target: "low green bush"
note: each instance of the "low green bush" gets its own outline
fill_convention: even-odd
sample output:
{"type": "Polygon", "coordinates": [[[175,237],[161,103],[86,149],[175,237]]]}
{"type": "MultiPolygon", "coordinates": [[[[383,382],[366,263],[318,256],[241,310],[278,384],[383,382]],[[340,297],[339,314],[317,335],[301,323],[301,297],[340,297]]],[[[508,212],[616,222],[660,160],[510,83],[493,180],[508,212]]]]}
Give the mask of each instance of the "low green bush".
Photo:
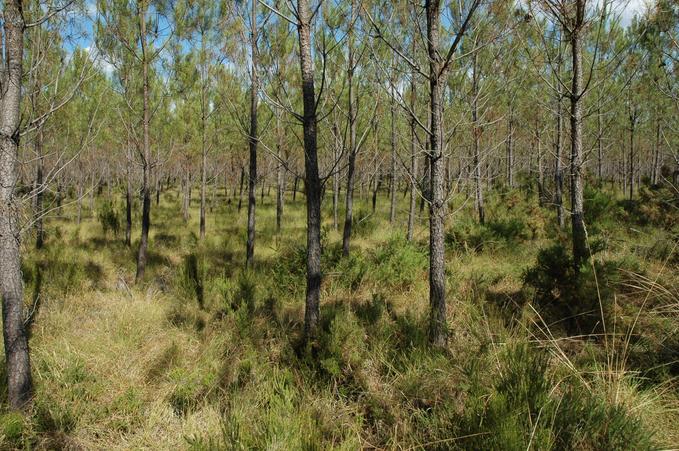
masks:
{"type": "Polygon", "coordinates": [[[102,227],[104,235],[107,235],[110,230],[117,238],[120,228],[120,222],[118,214],[116,210],[115,206],[111,200],[107,200],[102,203],[97,216],[100,223],[102,227]]]}

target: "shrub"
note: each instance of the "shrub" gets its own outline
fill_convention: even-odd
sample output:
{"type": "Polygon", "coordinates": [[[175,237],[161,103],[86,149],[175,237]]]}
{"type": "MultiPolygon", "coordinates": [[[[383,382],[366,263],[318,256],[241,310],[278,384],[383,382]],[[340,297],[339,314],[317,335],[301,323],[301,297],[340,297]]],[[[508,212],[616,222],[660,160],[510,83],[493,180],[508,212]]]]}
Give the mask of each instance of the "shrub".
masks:
{"type": "Polygon", "coordinates": [[[332,320],[328,332],[321,337],[320,364],[324,371],[334,379],[341,381],[352,379],[356,376],[355,372],[361,367],[367,353],[366,338],[365,331],[351,311],[341,307],[332,320]]]}
{"type": "Polygon", "coordinates": [[[514,450],[537,449],[592,449],[647,450],[653,448],[652,434],[642,426],[638,418],[621,406],[609,404],[578,382],[562,381],[558,386],[548,370],[549,364],[548,354],[544,350],[530,348],[525,342],[510,346],[501,357],[501,370],[496,382],[488,393],[476,392],[478,386],[471,389],[470,402],[462,418],[459,436],[466,437],[457,443],[462,449],[501,449],[514,450]]]}
{"type": "Polygon", "coordinates": [[[374,257],[374,262],[377,267],[374,272],[369,273],[375,280],[382,285],[395,286],[403,288],[410,287],[420,277],[427,266],[428,258],[426,253],[416,245],[408,242],[401,237],[393,237],[385,244],[378,249],[374,257]]]}
{"type": "Polygon", "coordinates": [[[98,218],[103,230],[105,236],[111,230],[116,238],[120,229],[120,223],[119,219],[118,214],[112,201],[107,200],[102,204],[101,208],[98,213],[98,218]]]}
{"type": "Polygon", "coordinates": [[[20,413],[14,412],[9,412],[0,416],[0,447],[7,447],[7,449],[21,449],[21,442],[25,432],[26,426],[24,418],[20,413]]]}
{"type": "Polygon", "coordinates": [[[594,333],[601,330],[602,321],[608,322],[610,313],[614,285],[620,280],[620,268],[630,264],[625,261],[615,261],[595,262],[594,267],[588,262],[583,263],[579,271],[575,271],[573,260],[566,248],[560,243],[541,250],[538,254],[536,265],[524,272],[524,283],[535,289],[534,303],[542,311],[544,319],[551,325],[561,323],[569,333],[594,333]]]}
{"type": "Polygon", "coordinates": [[[198,304],[199,308],[203,309],[205,306],[204,291],[204,284],[206,268],[205,258],[201,255],[194,252],[184,256],[183,263],[180,271],[178,271],[178,285],[181,295],[195,298],[198,304]]]}
{"type": "Polygon", "coordinates": [[[377,222],[375,221],[372,213],[362,209],[360,209],[356,212],[354,212],[353,219],[352,232],[354,236],[359,237],[363,237],[370,236],[377,228],[377,222]]]}
{"type": "Polygon", "coordinates": [[[447,244],[459,249],[476,251],[476,252],[491,248],[499,248],[517,243],[528,239],[537,234],[534,226],[531,226],[531,234],[528,233],[529,229],[527,224],[524,219],[511,218],[500,218],[488,221],[483,225],[468,221],[459,221],[447,232],[446,237],[447,244]]]}
{"type": "Polygon", "coordinates": [[[359,251],[355,251],[348,257],[341,259],[337,265],[336,270],[339,274],[339,278],[340,284],[351,289],[353,291],[357,290],[362,282],[369,268],[369,265],[364,256],[359,251]]]}

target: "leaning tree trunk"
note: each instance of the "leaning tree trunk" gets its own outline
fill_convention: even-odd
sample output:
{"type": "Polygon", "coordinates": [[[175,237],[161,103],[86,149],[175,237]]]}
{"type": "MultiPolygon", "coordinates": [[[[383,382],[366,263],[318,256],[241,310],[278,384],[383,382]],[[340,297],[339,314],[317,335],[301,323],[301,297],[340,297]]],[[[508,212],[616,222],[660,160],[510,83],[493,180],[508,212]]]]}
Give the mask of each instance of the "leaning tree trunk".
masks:
{"type": "Polygon", "coordinates": [[[139,15],[142,58],[143,105],[143,120],[142,124],[143,132],[142,196],[143,200],[142,209],[142,221],[141,236],[137,259],[137,270],[135,278],[136,282],[141,282],[144,276],[147,260],[147,256],[148,238],[150,226],[150,210],[151,206],[150,191],[150,171],[151,155],[149,129],[150,125],[149,85],[148,60],[146,45],[146,25],[145,8],[140,8],[139,15]]]}
{"type": "Polygon", "coordinates": [[[311,15],[309,8],[308,0],[297,0],[299,49],[304,114],[303,118],[305,161],[305,183],[307,210],[307,287],[305,309],[304,336],[306,341],[313,340],[317,336],[320,317],[321,254],[320,230],[321,224],[321,183],[319,175],[317,151],[317,121],[313,61],[311,53],[311,15]]]}
{"type": "Polygon", "coordinates": [[[251,75],[250,110],[249,153],[248,203],[247,235],[246,250],[246,268],[252,268],[254,257],[255,235],[256,181],[257,183],[257,151],[258,143],[257,118],[258,96],[257,57],[257,42],[256,7],[257,1],[252,1],[251,22],[252,29],[251,38],[251,56],[252,60],[251,75]]]}
{"type": "Polygon", "coordinates": [[[5,368],[8,392],[8,403],[12,409],[20,409],[26,407],[31,398],[33,389],[29,353],[28,338],[24,321],[23,290],[21,266],[19,219],[19,205],[15,194],[18,172],[18,150],[19,140],[22,70],[24,42],[24,19],[20,0],[4,0],[3,22],[5,70],[2,89],[0,93],[0,194],[0,294],[2,298],[3,332],[5,355],[5,368]]]}
{"type": "Polygon", "coordinates": [[[584,20],[585,0],[576,0],[576,16],[575,23],[571,32],[570,40],[572,55],[572,83],[570,100],[571,104],[571,164],[570,168],[571,186],[571,214],[573,242],[573,262],[575,271],[579,272],[580,268],[586,257],[587,252],[586,243],[586,232],[584,220],[583,181],[582,170],[582,103],[583,95],[582,56],[582,35],[584,20]]]}

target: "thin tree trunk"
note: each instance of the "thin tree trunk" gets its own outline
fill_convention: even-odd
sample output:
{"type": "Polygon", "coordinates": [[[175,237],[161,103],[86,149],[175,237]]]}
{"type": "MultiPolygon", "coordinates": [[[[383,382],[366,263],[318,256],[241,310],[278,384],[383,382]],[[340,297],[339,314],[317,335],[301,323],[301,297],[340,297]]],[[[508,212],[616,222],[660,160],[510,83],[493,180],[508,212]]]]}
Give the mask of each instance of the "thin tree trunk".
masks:
{"type": "Polygon", "coordinates": [[[572,83],[570,100],[571,104],[571,165],[570,169],[571,185],[571,212],[573,243],[573,260],[575,271],[579,272],[581,266],[587,256],[586,235],[584,220],[584,211],[582,165],[582,102],[583,95],[582,68],[582,35],[586,0],[576,0],[575,11],[576,18],[571,32],[570,41],[572,53],[572,83]]]}
{"type": "Polygon", "coordinates": [[[653,150],[653,157],[652,180],[652,185],[657,185],[659,181],[660,163],[660,147],[661,127],[660,120],[658,116],[656,119],[656,133],[653,150]]]}
{"type": "Polygon", "coordinates": [[[389,221],[393,224],[395,220],[396,204],[396,164],[397,160],[396,149],[396,126],[395,101],[393,89],[393,82],[392,85],[392,93],[390,103],[391,131],[390,141],[391,147],[390,193],[390,212],[389,221]]]}
{"type": "Polygon", "coordinates": [[[83,187],[84,182],[82,172],[82,167],[80,167],[80,175],[78,176],[77,187],[77,225],[80,226],[82,218],[82,209],[83,187]]]}
{"type": "Polygon", "coordinates": [[[353,202],[355,178],[355,168],[357,153],[357,116],[353,78],[355,66],[353,45],[354,45],[355,2],[355,0],[351,1],[351,22],[347,38],[348,52],[348,70],[347,74],[348,94],[349,147],[349,152],[347,176],[346,204],[345,209],[345,218],[343,234],[343,256],[350,256],[350,245],[353,221],[353,202]]]}
{"type": "Polygon", "coordinates": [[[130,147],[131,143],[128,141],[127,151],[126,166],[126,219],[125,242],[126,246],[131,247],[132,215],[132,192],[131,179],[132,175],[130,165],[131,167],[131,162],[130,147]]]}
{"type": "MultiPolygon", "coordinates": [[[[338,213],[340,177],[339,171],[339,167],[336,167],[333,174],[333,226],[334,230],[338,230],[338,213]]],[[[334,161],[338,163],[341,152],[340,145],[341,147],[341,139],[339,133],[339,129],[336,119],[333,123],[333,134],[335,139],[334,148],[334,161]]]]}
{"type": "Polygon", "coordinates": [[[150,125],[149,84],[148,61],[146,45],[146,7],[140,7],[139,12],[140,40],[141,44],[142,62],[143,102],[143,119],[142,123],[143,133],[143,160],[142,197],[143,201],[142,210],[142,223],[141,236],[137,260],[136,282],[141,282],[144,276],[147,259],[148,238],[150,226],[150,210],[151,206],[150,195],[150,169],[151,155],[149,129],[150,125]]]}
{"type": "Polygon", "coordinates": [[[544,206],[546,200],[545,195],[544,176],[543,159],[541,141],[540,123],[536,120],[536,142],[537,154],[538,176],[538,198],[540,207],[544,206]]]}
{"type": "Polygon", "coordinates": [[[0,101],[1,108],[0,115],[0,293],[2,298],[3,320],[3,333],[5,353],[5,371],[7,376],[8,402],[11,409],[20,409],[26,407],[31,398],[33,389],[29,354],[28,339],[24,322],[23,291],[21,268],[19,219],[19,207],[15,194],[18,172],[18,155],[21,96],[21,85],[23,73],[24,23],[21,0],[5,0],[2,21],[5,49],[5,71],[0,101]]]}
{"type": "Polygon", "coordinates": [[[629,143],[630,147],[629,154],[629,177],[630,181],[629,188],[629,199],[632,200],[634,191],[635,181],[634,182],[635,172],[634,162],[635,156],[635,144],[636,114],[636,110],[634,110],[634,107],[630,107],[630,114],[629,143]]]}
{"type": "Polygon", "coordinates": [[[207,153],[205,117],[205,113],[203,113],[201,120],[201,175],[200,198],[199,227],[199,239],[204,240],[206,232],[206,196],[207,174],[207,153]]]}
{"type": "Polygon", "coordinates": [[[238,212],[240,212],[242,207],[243,194],[243,190],[245,174],[245,169],[242,165],[241,168],[241,172],[239,186],[239,197],[238,208],[238,212]]]}
{"type": "Polygon", "coordinates": [[[601,97],[601,92],[599,92],[597,102],[598,109],[597,110],[597,174],[599,182],[603,181],[602,180],[603,150],[603,127],[602,120],[601,97]]]}
{"type": "MultiPolygon", "coordinates": [[[[555,197],[554,201],[557,214],[557,222],[560,229],[565,228],[565,218],[563,204],[563,180],[562,157],[562,144],[563,114],[562,89],[560,83],[557,82],[556,104],[556,118],[555,143],[555,168],[554,172],[555,192],[555,197]]],[[[561,62],[559,58],[557,65],[557,70],[560,71],[560,66],[561,62]]]]}
{"type": "Polygon", "coordinates": [[[476,193],[476,203],[479,221],[481,225],[485,224],[485,212],[481,168],[482,164],[480,150],[480,140],[481,130],[478,123],[478,73],[477,52],[473,56],[472,89],[472,132],[473,136],[474,166],[474,173],[476,193]]]}
{"type": "Polygon", "coordinates": [[[510,103],[510,109],[509,114],[508,125],[507,148],[507,180],[509,188],[514,188],[514,120],[514,108],[513,103],[510,103]]]}
{"type": "Polygon", "coordinates": [[[308,0],[297,0],[299,48],[304,114],[303,118],[305,158],[305,183],[307,210],[307,289],[305,307],[304,335],[306,340],[312,340],[317,337],[320,317],[321,254],[320,232],[321,222],[321,182],[319,176],[317,152],[317,124],[313,61],[311,53],[311,14],[309,8],[308,0]]]}
{"type": "Polygon", "coordinates": [[[36,134],[34,144],[37,157],[36,186],[35,212],[36,242],[36,249],[42,249],[44,245],[44,224],[43,220],[44,212],[43,203],[45,187],[44,184],[44,176],[43,135],[42,127],[36,134]]]}
{"type": "MultiPolygon", "coordinates": [[[[410,144],[411,150],[410,181],[410,196],[408,222],[407,237],[407,241],[412,241],[414,232],[416,205],[417,185],[417,123],[415,115],[416,101],[417,96],[415,79],[416,73],[414,68],[411,73],[410,94],[410,107],[411,111],[410,124],[410,144]]],[[[413,34],[412,41],[412,57],[415,57],[417,48],[415,34],[413,34]]]]}
{"type": "Polygon", "coordinates": [[[254,256],[255,236],[255,219],[256,197],[255,192],[257,180],[257,158],[258,136],[257,126],[258,88],[257,63],[257,44],[256,1],[252,1],[251,18],[252,33],[251,34],[251,81],[250,104],[249,156],[248,200],[247,240],[246,247],[246,268],[252,268],[254,256]]]}
{"type": "MultiPolygon", "coordinates": [[[[277,233],[280,233],[282,226],[283,211],[284,211],[286,176],[286,168],[279,160],[278,165],[277,186],[276,217],[276,229],[277,233]]],[[[280,123],[280,112],[277,112],[276,118],[277,140],[277,154],[279,159],[281,159],[283,155],[283,130],[280,123]]]]}

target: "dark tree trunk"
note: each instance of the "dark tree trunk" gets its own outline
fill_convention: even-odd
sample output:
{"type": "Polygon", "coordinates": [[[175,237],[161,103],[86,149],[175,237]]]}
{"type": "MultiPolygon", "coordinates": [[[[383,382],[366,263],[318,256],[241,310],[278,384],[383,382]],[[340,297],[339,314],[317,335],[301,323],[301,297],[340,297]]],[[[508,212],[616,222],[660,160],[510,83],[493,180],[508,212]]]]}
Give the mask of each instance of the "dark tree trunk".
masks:
{"type": "Polygon", "coordinates": [[[257,37],[256,14],[256,7],[257,1],[252,1],[251,22],[252,29],[251,38],[251,56],[252,60],[251,75],[250,108],[249,153],[248,201],[247,237],[246,248],[246,268],[252,268],[254,256],[255,236],[256,182],[257,184],[257,151],[258,143],[257,118],[258,96],[257,61],[257,50],[256,43],[257,37]]]}
{"type": "Polygon", "coordinates": [[[36,135],[34,144],[37,158],[37,164],[36,179],[35,183],[36,187],[35,210],[36,246],[37,249],[42,249],[44,245],[44,221],[43,223],[44,210],[43,206],[44,202],[44,193],[45,189],[44,182],[44,167],[43,144],[43,132],[41,128],[36,135]]]}
{"type": "Polygon", "coordinates": [[[381,185],[381,175],[379,171],[378,169],[378,171],[375,175],[373,187],[372,200],[372,213],[374,214],[376,210],[376,207],[377,195],[381,185]]]}
{"type": "MultiPolygon", "coordinates": [[[[555,149],[555,167],[554,172],[555,192],[554,201],[557,214],[557,220],[559,228],[562,229],[565,227],[565,218],[563,204],[563,180],[562,157],[562,144],[563,114],[562,89],[560,83],[557,82],[556,104],[556,112],[555,149]]],[[[557,70],[560,70],[560,59],[557,65],[557,70]]]]}
{"type": "MultiPolygon", "coordinates": [[[[278,162],[277,181],[276,214],[276,227],[277,233],[280,233],[282,226],[282,222],[285,200],[286,178],[286,169],[284,164],[280,161],[278,162]]],[[[276,119],[277,137],[277,153],[279,160],[283,158],[283,130],[280,123],[280,113],[277,113],[276,119]]],[[[287,164],[287,157],[285,160],[285,164],[287,164]]]]}
{"type": "Polygon", "coordinates": [[[660,148],[661,126],[659,117],[656,118],[655,130],[656,134],[653,149],[653,159],[652,176],[651,181],[654,186],[658,184],[659,180],[660,166],[661,168],[660,148]]]}
{"type": "Polygon", "coordinates": [[[603,149],[603,130],[602,117],[603,113],[601,107],[601,93],[599,92],[597,103],[597,168],[597,176],[600,183],[602,181],[603,149]]]}
{"type": "Polygon", "coordinates": [[[201,148],[201,178],[200,195],[199,228],[199,239],[202,240],[205,238],[206,230],[206,196],[207,174],[207,150],[205,138],[205,131],[203,125],[201,148]]]}
{"type": "Polygon", "coordinates": [[[19,207],[15,194],[18,172],[18,149],[20,134],[21,83],[23,74],[24,22],[21,0],[5,0],[4,5],[2,27],[3,27],[5,58],[5,70],[0,102],[2,109],[0,113],[0,292],[2,299],[3,331],[9,407],[13,409],[21,409],[27,406],[31,398],[33,389],[29,354],[28,339],[24,322],[23,295],[23,286],[21,272],[19,217],[19,207]]]}
{"type": "Polygon", "coordinates": [[[390,212],[389,221],[393,224],[395,220],[396,206],[396,165],[397,161],[396,148],[396,124],[395,101],[393,89],[393,82],[392,84],[392,93],[390,103],[390,108],[391,128],[390,132],[391,158],[390,181],[390,212]]]}
{"type": "Polygon", "coordinates": [[[82,219],[82,201],[84,188],[83,187],[84,181],[82,173],[83,173],[82,166],[79,164],[80,174],[77,179],[77,225],[80,226],[82,219]]]}
{"type": "Polygon", "coordinates": [[[351,22],[347,38],[348,52],[348,69],[347,73],[348,93],[349,148],[349,152],[347,176],[346,204],[345,209],[345,219],[343,233],[343,256],[350,256],[350,245],[353,222],[353,204],[355,177],[355,167],[357,154],[358,150],[357,145],[357,116],[353,78],[355,66],[353,45],[354,45],[355,2],[355,1],[351,1],[351,22]]]}
{"type": "Polygon", "coordinates": [[[577,273],[587,256],[586,233],[584,220],[583,180],[582,173],[582,100],[583,96],[582,65],[582,33],[584,25],[585,6],[586,0],[576,0],[575,11],[575,22],[570,34],[570,41],[572,53],[572,83],[570,99],[571,105],[571,168],[571,212],[573,243],[573,259],[574,267],[577,273]]]}
{"type": "Polygon", "coordinates": [[[312,340],[317,337],[320,317],[321,255],[320,229],[321,225],[321,182],[319,176],[317,152],[317,121],[313,61],[311,53],[311,14],[309,8],[308,0],[298,0],[297,4],[299,48],[304,113],[303,118],[305,159],[305,183],[307,210],[307,289],[305,307],[304,335],[306,340],[312,340]]]}
{"type": "Polygon", "coordinates": [[[296,175],[294,180],[293,187],[293,203],[296,199],[299,177],[297,176],[296,175]]]}
{"type": "Polygon", "coordinates": [[[630,148],[629,153],[629,178],[630,182],[629,187],[629,199],[632,200],[634,191],[635,181],[634,179],[635,175],[635,136],[636,128],[638,117],[638,112],[635,106],[633,106],[630,101],[629,120],[630,127],[629,130],[629,144],[630,148]]]}
{"type": "Polygon", "coordinates": [[[131,247],[132,214],[132,202],[131,171],[130,167],[131,163],[130,144],[128,140],[127,156],[126,161],[126,193],[125,197],[126,203],[126,219],[125,242],[126,246],[131,247]]]}
{"type": "Polygon", "coordinates": [[[472,90],[472,135],[473,133],[474,170],[476,201],[479,222],[481,225],[485,224],[485,211],[483,191],[482,172],[482,162],[480,148],[481,129],[478,122],[478,60],[478,52],[473,55],[472,90]]]}
{"type": "MultiPolygon", "coordinates": [[[[339,163],[333,174],[333,226],[334,230],[338,230],[338,215],[339,193],[340,180],[339,167],[339,163]]],[[[333,124],[334,146],[334,161],[338,163],[341,153],[341,139],[339,133],[339,128],[336,119],[333,124]]]]}
{"type": "Polygon", "coordinates": [[[429,166],[430,173],[429,182],[430,190],[428,198],[429,202],[430,254],[429,282],[430,286],[430,312],[429,339],[431,344],[440,348],[447,345],[446,295],[444,232],[444,223],[446,206],[443,189],[444,167],[442,147],[443,142],[442,121],[441,69],[439,48],[440,16],[440,0],[428,0],[426,8],[427,22],[427,46],[429,61],[430,133],[430,143],[429,166]]]}
{"type": "MultiPolygon", "coordinates": [[[[416,210],[418,170],[417,165],[417,123],[415,115],[416,101],[417,96],[416,89],[416,72],[413,68],[411,75],[410,92],[410,107],[411,111],[410,124],[410,149],[411,153],[410,176],[410,196],[408,220],[407,240],[412,241],[414,233],[415,218],[416,210]]],[[[412,57],[415,57],[417,49],[415,34],[413,34],[412,41],[412,57]]]]}
{"type": "Polygon", "coordinates": [[[142,54],[143,109],[143,118],[142,122],[143,134],[143,161],[142,167],[143,171],[142,186],[142,221],[141,236],[137,259],[137,270],[135,278],[136,282],[141,282],[144,276],[147,259],[148,238],[150,226],[150,210],[151,206],[150,195],[150,171],[151,155],[149,129],[150,125],[149,85],[148,60],[146,45],[146,8],[140,8],[139,13],[141,50],[142,54]]]}
{"type": "Polygon", "coordinates": [[[514,188],[514,106],[512,101],[509,106],[508,132],[507,139],[507,181],[509,188],[514,188]]]}
{"type": "Polygon", "coordinates": [[[242,207],[243,194],[243,190],[245,174],[245,170],[243,166],[241,166],[241,172],[239,186],[239,197],[238,208],[238,212],[240,212],[242,207]]]}
{"type": "Polygon", "coordinates": [[[546,202],[544,180],[544,175],[543,160],[541,140],[540,124],[536,120],[536,145],[537,155],[538,177],[537,181],[538,185],[538,196],[539,204],[542,208],[546,202]]]}

